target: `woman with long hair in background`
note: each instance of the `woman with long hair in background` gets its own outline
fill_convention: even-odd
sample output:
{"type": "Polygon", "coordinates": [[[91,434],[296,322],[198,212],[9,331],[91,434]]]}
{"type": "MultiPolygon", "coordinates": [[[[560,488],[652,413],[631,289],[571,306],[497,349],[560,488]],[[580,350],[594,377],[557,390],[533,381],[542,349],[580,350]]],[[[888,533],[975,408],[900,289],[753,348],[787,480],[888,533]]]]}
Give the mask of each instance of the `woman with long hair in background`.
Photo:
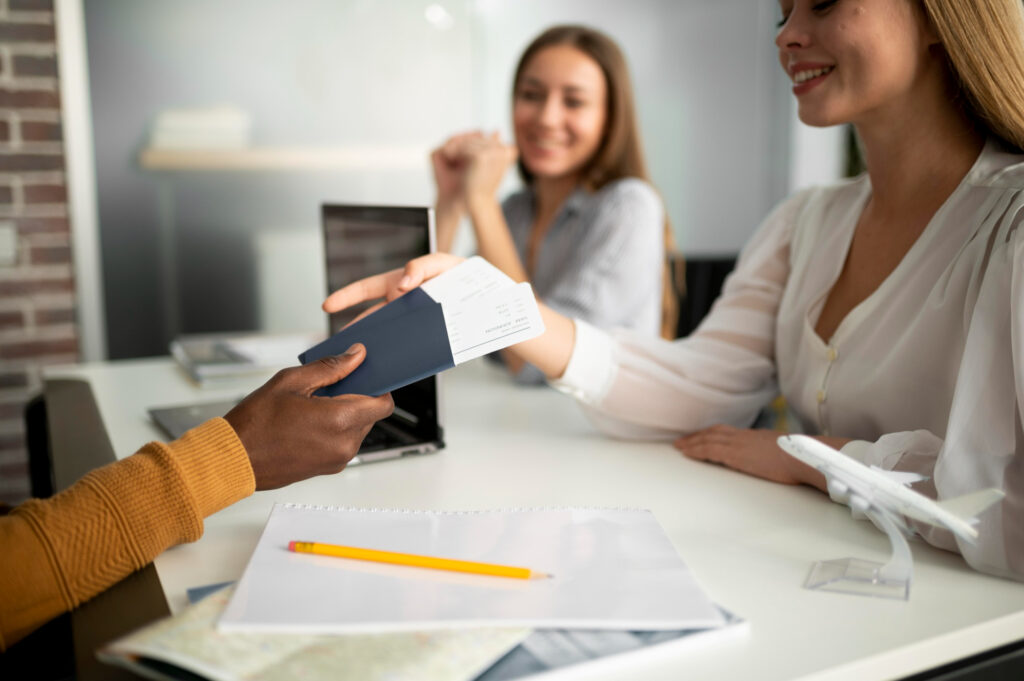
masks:
{"type": "MultiPolygon", "coordinates": [[[[460,220],[468,216],[476,238],[477,252],[516,281],[530,281],[538,297],[555,310],[579,318],[601,328],[629,328],[651,335],[675,336],[675,299],[670,286],[667,255],[674,247],[660,197],[650,184],[642,151],[628,69],[622,52],[607,35],[581,25],[552,26],[531,42],[519,60],[514,76],[512,116],[515,144],[505,144],[496,135],[475,131],[454,135],[431,155],[437,187],[436,212],[438,251],[450,252],[460,220]],[[506,171],[516,162],[524,188],[499,202],[497,193],[506,171]]],[[[521,382],[537,382],[543,375],[514,355],[505,355],[506,365],[521,382]]]]}

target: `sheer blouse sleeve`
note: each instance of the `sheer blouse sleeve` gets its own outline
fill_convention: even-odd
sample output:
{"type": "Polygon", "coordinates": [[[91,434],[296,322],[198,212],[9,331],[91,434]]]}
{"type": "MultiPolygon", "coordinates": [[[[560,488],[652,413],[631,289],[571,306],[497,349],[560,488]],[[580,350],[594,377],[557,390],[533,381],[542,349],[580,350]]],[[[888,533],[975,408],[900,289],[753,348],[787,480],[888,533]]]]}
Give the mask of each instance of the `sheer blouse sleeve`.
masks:
{"type": "Polygon", "coordinates": [[[1024,234],[1018,223],[1024,221],[1024,190],[1002,217],[1002,225],[993,239],[993,245],[975,305],[968,319],[968,336],[958,373],[946,433],[933,433],[923,430],[889,433],[874,441],[853,441],[843,448],[843,452],[865,463],[889,470],[913,471],[930,478],[913,486],[919,491],[940,501],[989,487],[1003,489],[1006,498],[979,515],[977,543],[971,544],[959,539],[946,530],[915,522],[914,527],[926,541],[941,548],[960,552],[975,570],[1024,580],[1024,377],[1024,234]]]}
{"type": "Polygon", "coordinates": [[[577,319],[574,352],[564,375],[554,386],[579,398],[599,429],[616,437],[667,439],[717,423],[748,427],[762,407],[776,394],[775,339],[776,314],[789,273],[789,246],[795,219],[807,201],[807,191],[785,201],[771,213],[742,252],[735,271],[727,278],[721,295],[697,330],[686,338],[671,342],[621,330],[608,335],[577,319]]]}

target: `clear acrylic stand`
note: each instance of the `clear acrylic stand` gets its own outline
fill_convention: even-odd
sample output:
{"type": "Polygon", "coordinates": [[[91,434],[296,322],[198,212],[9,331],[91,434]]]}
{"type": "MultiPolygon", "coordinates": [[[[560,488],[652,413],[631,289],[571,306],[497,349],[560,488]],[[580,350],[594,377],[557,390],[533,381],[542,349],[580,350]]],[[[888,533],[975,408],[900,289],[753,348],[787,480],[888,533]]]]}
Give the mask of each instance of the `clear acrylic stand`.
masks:
{"type": "Polygon", "coordinates": [[[808,589],[830,591],[875,597],[902,600],[908,600],[913,568],[913,559],[906,539],[899,525],[888,513],[868,509],[863,512],[881,529],[888,535],[893,550],[890,559],[886,564],[855,558],[849,558],[815,562],[803,586],[808,589]]]}

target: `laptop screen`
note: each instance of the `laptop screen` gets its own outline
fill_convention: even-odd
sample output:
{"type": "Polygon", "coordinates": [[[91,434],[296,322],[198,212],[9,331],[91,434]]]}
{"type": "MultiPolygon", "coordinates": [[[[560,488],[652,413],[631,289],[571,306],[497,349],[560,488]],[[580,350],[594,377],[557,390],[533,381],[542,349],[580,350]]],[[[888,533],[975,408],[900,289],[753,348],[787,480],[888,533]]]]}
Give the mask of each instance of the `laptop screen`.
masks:
{"type": "MultiPolygon", "coordinates": [[[[430,253],[434,246],[432,210],[424,207],[368,206],[357,205],[323,204],[322,214],[328,293],[361,278],[403,266],[410,259],[430,253]]],[[[395,406],[394,414],[377,425],[367,437],[360,451],[360,458],[367,459],[365,453],[403,447],[402,439],[410,439],[409,445],[435,442],[440,444],[442,433],[438,418],[437,377],[430,377],[392,392],[395,406]]],[[[335,333],[371,304],[365,304],[330,315],[330,333],[335,333]]]]}

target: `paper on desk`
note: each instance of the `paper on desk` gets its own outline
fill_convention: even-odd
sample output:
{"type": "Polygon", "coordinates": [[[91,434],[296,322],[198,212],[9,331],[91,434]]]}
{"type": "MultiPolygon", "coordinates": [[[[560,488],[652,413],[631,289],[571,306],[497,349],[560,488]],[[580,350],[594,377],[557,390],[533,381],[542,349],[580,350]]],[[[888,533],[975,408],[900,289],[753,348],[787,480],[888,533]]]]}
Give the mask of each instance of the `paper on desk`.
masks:
{"type": "Polygon", "coordinates": [[[163,619],[114,642],[99,651],[101,661],[126,667],[151,678],[181,678],[146,663],[147,657],[216,681],[290,681],[294,679],[355,680],[414,678],[429,681],[467,681],[474,678],[517,645],[531,632],[525,628],[485,628],[369,635],[330,635],[226,633],[218,632],[214,624],[228,602],[234,587],[209,596],[175,616],[163,619]]]}
{"type": "Polygon", "coordinates": [[[661,630],[722,627],[727,622],[679,556],[652,513],[644,510],[579,508],[452,511],[332,507],[320,505],[276,504],[230,603],[218,623],[220,631],[269,631],[370,633],[467,627],[525,626],[551,628],[661,630]],[[293,553],[286,548],[293,539],[507,565],[523,565],[555,576],[544,580],[505,579],[293,553]]]}

